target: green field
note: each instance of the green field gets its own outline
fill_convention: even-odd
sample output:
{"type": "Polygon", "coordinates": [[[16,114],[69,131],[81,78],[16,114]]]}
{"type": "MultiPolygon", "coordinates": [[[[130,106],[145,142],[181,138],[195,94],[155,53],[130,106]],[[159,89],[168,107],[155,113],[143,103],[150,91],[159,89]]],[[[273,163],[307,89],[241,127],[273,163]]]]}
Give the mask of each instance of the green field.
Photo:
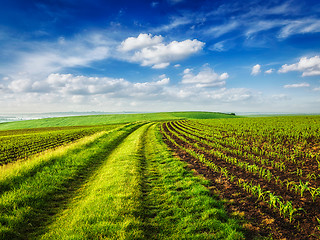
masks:
{"type": "Polygon", "coordinates": [[[35,128],[56,127],[73,126],[78,126],[101,125],[110,124],[127,123],[139,121],[156,121],[167,120],[190,119],[202,119],[225,118],[231,118],[236,117],[229,114],[210,112],[171,112],[167,113],[165,112],[163,113],[156,113],[134,114],[117,114],[97,115],[83,116],[71,117],[49,118],[34,120],[19,121],[17,122],[0,123],[0,130],[9,130],[16,129],[35,128]]]}
{"type": "Polygon", "coordinates": [[[177,112],[169,113],[106,115],[43,119],[0,124],[0,210],[0,239],[279,239],[283,238],[292,239],[318,239],[320,229],[320,183],[320,116],[303,116],[247,118],[226,114],[203,112],[177,112]]]}

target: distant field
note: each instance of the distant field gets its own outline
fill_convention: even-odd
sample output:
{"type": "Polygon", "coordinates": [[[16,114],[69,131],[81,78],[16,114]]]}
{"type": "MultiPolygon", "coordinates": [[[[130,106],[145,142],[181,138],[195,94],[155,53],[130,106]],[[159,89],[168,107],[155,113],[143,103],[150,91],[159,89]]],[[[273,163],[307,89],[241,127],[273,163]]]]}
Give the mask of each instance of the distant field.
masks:
{"type": "Polygon", "coordinates": [[[229,114],[211,112],[170,112],[166,113],[156,113],[134,114],[114,114],[100,115],[78,116],[71,117],[49,118],[34,120],[30,120],[10,122],[0,124],[0,130],[22,129],[27,128],[37,128],[52,127],[75,126],[102,125],[109,124],[126,123],[140,121],[154,121],[182,119],[201,119],[224,118],[232,118],[237,117],[229,114]]]}

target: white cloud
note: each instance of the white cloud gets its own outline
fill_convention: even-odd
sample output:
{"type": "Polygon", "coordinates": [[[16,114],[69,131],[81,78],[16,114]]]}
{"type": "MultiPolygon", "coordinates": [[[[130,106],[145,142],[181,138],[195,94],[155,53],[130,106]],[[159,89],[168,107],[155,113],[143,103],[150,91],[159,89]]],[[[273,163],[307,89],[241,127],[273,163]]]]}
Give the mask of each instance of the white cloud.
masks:
{"type": "Polygon", "coordinates": [[[246,17],[259,16],[259,17],[263,16],[274,15],[282,15],[280,16],[287,15],[293,15],[298,13],[299,12],[299,8],[298,10],[297,6],[292,5],[292,1],[290,0],[285,2],[281,5],[277,5],[275,4],[270,7],[263,6],[261,5],[257,7],[252,8],[248,8],[251,10],[246,14],[246,17]]]}
{"type": "MultiPolygon", "coordinates": [[[[218,74],[207,67],[194,74],[195,70],[189,69],[185,69],[180,82],[176,83],[170,81],[169,77],[164,74],[160,75],[151,81],[131,82],[121,78],[93,77],[81,75],[63,74],[58,73],[49,75],[41,81],[36,81],[21,74],[20,78],[15,79],[11,78],[7,81],[1,82],[0,106],[3,112],[11,112],[13,108],[17,112],[22,112],[74,111],[156,111],[194,110],[194,106],[200,106],[196,109],[212,111],[250,111],[260,111],[265,107],[271,106],[269,100],[264,102],[258,93],[252,90],[244,88],[225,88],[225,81],[228,77],[227,73],[218,74]],[[26,83],[19,85],[18,80],[27,79],[26,83]],[[215,86],[218,88],[209,88],[206,86],[215,86]],[[182,81],[189,81],[189,83],[182,83],[182,81]]],[[[285,107],[284,110],[289,109],[285,107]]]]}
{"type": "Polygon", "coordinates": [[[211,35],[215,38],[217,38],[238,28],[240,25],[239,21],[234,20],[236,21],[231,21],[227,23],[221,25],[215,26],[205,30],[205,33],[209,35],[211,35]]]}
{"type": "Polygon", "coordinates": [[[265,71],[266,74],[270,74],[274,72],[274,68],[273,70],[272,68],[265,71]]]}
{"type": "Polygon", "coordinates": [[[19,78],[11,82],[8,86],[8,88],[14,92],[18,92],[16,93],[23,92],[28,92],[32,91],[32,82],[28,79],[19,78]]]}
{"type": "Polygon", "coordinates": [[[88,95],[92,96],[101,95],[109,96],[111,98],[122,98],[120,97],[128,98],[132,97],[147,98],[155,94],[161,94],[166,86],[170,83],[170,79],[164,75],[159,76],[159,80],[151,82],[142,82],[132,83],[124,79],[120,78],[119,79],[104,77],[98,78],[100,77],[75,76],[71,74],[50,74],[46,80],[51,87],[55,92],[59,92],[64,96],[68,95],[71,96],[80,95],[84,96],[88,95]]]}
{"type": "Polygon", "coordinates": [[[317,88],[313,88],[314,91],[320,91],[320,87],[315,87],[317,88]]]}
{"type": "Polygon", "coordinates": [[[184,41],[179,42],[177,41],[173,41],[167,44],[163,43],[161,37],[157,36],[152,37],[152,35],[140,35],[136,38],[129,38],[122,42],[120,48],[122,51],[137,50],[133,52],[135,53],[130,53],[124,58],[129,61],[140,63],[141,66],[150,66],[153,68],[164,68],[170,65],[171,62],[183,59],[202,50],[204,43],[195,39],[193,40],[188,39],[184,41]],[[130,40],[128,45],[128,39],[130,40]]]}
{"type": "Polygon", "coordinates": [[[156,64],[151,67],[154,69],[161,69],[165,68],[171,64],[167,62],[166,63],[162,63],[156,64]]]}
{"type": "Polygon", "coordinates": [[[261,65],[257,64],[256,65],[252,67],[251,75],[255,76],[259,74],[261,71],[261,65]]]}
{"type": "Polygon", "coordinates": [[[55,51],[52,49],[46,52],[38,53],[39,52],[27,54],[22,58],[22,65],[24,70],[30,73],[58,71],[63,68],[79,66],[86,66],[94,61],[105,59],[109,56],[109,49],[106,47],[95,47],[91,49],[78,46],[79,48],[74,51],[75,52],[66,50],[65,52],[61,51],[55,51]]]}
{"type": "Polygon", "coordinates": [[[231,102],[244,101],[249,99],[253,97],[253,93],[249,90],[244,88],[233,88],[229,89],[225,88],[222,88],[218,90],[212,92],[211,98],[216,100],[220,100],[224,102],[231,102]]]}
{"type": "Polygon", "coordinates": [[[75,76],[71,74],[50,74],[47,79],[47,81],[52,88],[57,92],[59,92],[65,95],[84,95],[107,94],[112,94],[130,86],[132,84],[121,78],[117,79],[105,77],[101,78],[97,77],[75,76]]]}
{"type": "Polygon", "coordinates": [[[281,30],[279,36],[281,38],[287,38],[292,35],[309,33],[313,33],[320,32],[320,19],[308,18],[306,19],[300,19],[289,21],[287,23],[281,30]]]}
{"type": "Polygon", "coordinates": [[[137,38],[131,37],[127,38],[126,40],[122,42],[119,48],[122,51],[129,51],[133,50],[140,49],[151,46],[156,45],[162,42],[163,40],[162,36],[156,36],[152,37],[152,34],[142,34],[141,32],[137,38]]]}
{"type": "Polygon", "coordinates": [[[311,84],[307,83],[303,82],[305,83],[292,84],[284,85],[284,88],[299,88],[306,87],[310,87],[310,85],[311,84]]]}
{"type": "MultiPolygon", "coordinates": [[[[294,1],[288,0],[281,3],[268,4],[256,4],[256,1],[249,2],[246,7],[247,11],[243,12],[243,7],[240,2],[237,2],[221,4],[218,8],[208,13],[200,12],[196,14],[202,15],[206,22],[207,22],[202,29],[202,32],[208,36],[206,37],[218,38],[227,34],[232,34],[234,43],[239,43],[239,40],[245,37],[245,41],[252,40],[252,45],[256,46],[259,42],[263,42],[263,46],[270,42],[270,38],[277,38],[278,40],[282,40],[294,35],[316,33],[320,32],[320,20],[315,9],[312,9],[314,15],[307,15],[300,7],[301,5],[294,4],[294,1]],[[271,30],[275,33],[268,32],[267,35],[259,36],[259,35],[271,30]],[[213,26],[210,24],[215,23],[213,26]]],[[[217,44],[211,48],[219,52],[219,49],[224,49],[221,44],[217,44]]]]}
{"type": "Polygon", "coordinates": [[[249,21],[249,24],[245,34],[247,37],[251,37],[251,36],[260,32],[269,30],[275,28],[284,26],[286,23],[285,21],[277,20],[263,20],[259,21],[249,21]]]}
{"type": "Polygon", "coordinates": [[[185,69],[183,73],[184,74],[181,83],[186,84],[190,84],[195,85],[195,86],[200,88],[205,87],[220,87],[224,86],[226,82],[225,80],[229,77],[228,73],[223,73],[220,75],[214,72],[214,70],[208,67],[207,67],[201,71],[196,75],[193,74],[191,69],[185,69]]]}
{"type": "Polygon", "coordinates": [[[157,85],[168,85],[170,82],[170,78],[166,77],[160,80],[155,83],[157,85]]]}
{"type": "Polygon", "coordinates": [[[313,76],[320,75],[320,58],[317,54],[317,56],[311,57],[310,58],[304,57],[301,58],[298,63],[293,64],[289,65],[286,64],[281,67],[282,68],[277,71],[280,73],[286,73],[292,71],[297,71],[302,72],[302,75],[303,77],[308,76],[313,76]]]}
{"type": "Polygon", "coordinates": [[[86,34],[80,35],[72,39],[66,39],[63,37],[59,37],[56,41],[50,42],[33,42],[19,43],[26,50],[12,50],[11,55],[15,56],[15,60],[10,63],[10,67],[6,66],[1,66],[0,71],[5,73],[8,75],[16,78],[17,73],[24,72],[31,74],[36,78],[45,76],[53,72],[58,72],[66,68],[80,66],[90,66],[93,62],[105,59],[110,57],[112,48],[111,47],[114,43],[103,34],[91,32],[86,34]]]}
{"type": "Polygon", "coordinates": [[[193,19],[188,16],[189,17],[184,16],[180,17],[182,16],[176,17],[172,17],[170,23],[157,27],[152,29],[152,32],[167,32],[172,30],[181,26],[187,25],[193,23],[193,19]]]}
{"type": "Polygon", "coordinates": [[[225,51],[224,41],[220,41],[222,42],[218,42],[214,44],[214,45],[210,47],[210,50],[215,51],[216,51],[220,52],[225,51]]]}

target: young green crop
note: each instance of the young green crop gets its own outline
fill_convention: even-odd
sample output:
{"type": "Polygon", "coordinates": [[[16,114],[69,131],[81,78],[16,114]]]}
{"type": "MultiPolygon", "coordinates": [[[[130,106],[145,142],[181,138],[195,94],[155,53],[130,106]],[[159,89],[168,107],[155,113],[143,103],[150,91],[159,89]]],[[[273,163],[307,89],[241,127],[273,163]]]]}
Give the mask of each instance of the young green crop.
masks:
{"type": "Polygon", "coordinates": [[[56,148],[56,147],[67,144],[100,131],[107,131],[118,127],[121,125],[105,125],[107,126],[87,127],[81,127],[83,128],[76,127],[56,128],[46,128],[38,130],[30,130],[2,131],[0,138],[0,165],[3,164],[15,161],[15,160],[25,158],[48,149],[56,148]]]}
{"type": "MultiPolygon", "coordinates": [[[[292,132],[293,128],[300,128],[292,125],[287,126],[283,125],[281,130],[274,128],[275,123],[272,119],[270,126],[259,119],[260,123],[256,119],[247,121],[243,119],[233,119],[232,121],[218,120],[178,121],[166,123],[166,127],[163,131],[164,135],[176,146],[208,166],[229,180],[232,175],[232,183],[237,183],[248,193],[252,194],[258,198],[258,200],[267,201],[269,206],[277,211],[284,218],[292,223],[295,216],[299,215],[302,208],[297,208],[289,201],[283,201],[288,197],[285,195],[276,195],[273,191],[275,185],[276,192],[281,194],[287,190],[294,189],[296,193],[300,198],[305,197],[309,200],[311,195],[313,202],[318,197],[317,190],[318,188],[316,180],[317,173],[314,168],[309,165],[316,163],[319,153],[311,153],[312,149],[318,149],[317,146],[308,149],[307,147],[310,143],[306,139],[311,137],[313,144],[317,143],[320,147],[320,124],[315,129],[315,125],[306,129],[307,134],[303,131],[292,132]],[[252,179],[259,177],[264,181],[264,189],[252,182],[243,181],[237,177],[237,172],[242,172],[253,173],[245,175],[252,179]],[[252,122],[255,122],[256,126],[252,126],[252,122]],[[301,151],[302,148],[306,150],[305,152],[301,151]],[[310,130],[317,130],[311,133],[310,130]],[[267,187],[271,187],[270,192],[267,187]],[[307,157],[310,159],[302,160],[307,157]],[[268,128],[272,128],[271,132],[268,128]]],[[[286,123],[287,118],[281,118],[281,124],[286,123]]],[[[297,118],[301,122],[309,119],[297,118]]],[[[313,117],[320,123],[320,117],[313,117]]]]}

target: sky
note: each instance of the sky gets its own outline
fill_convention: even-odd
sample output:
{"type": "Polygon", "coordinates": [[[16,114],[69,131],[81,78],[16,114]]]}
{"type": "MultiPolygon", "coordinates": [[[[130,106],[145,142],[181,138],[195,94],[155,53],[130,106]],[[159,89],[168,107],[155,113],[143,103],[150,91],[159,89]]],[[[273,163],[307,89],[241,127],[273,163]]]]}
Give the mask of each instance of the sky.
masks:
{"type": "Polygon", "coordinates": [[[23,113],[95,111],[114,112],[207,111],[232,112],[320,113],[320,1],[302,0],[254,0],[250,1],[222,0],[135,0],[11,0],[1,2],[0,15],[0,113],[23,113]]]}

